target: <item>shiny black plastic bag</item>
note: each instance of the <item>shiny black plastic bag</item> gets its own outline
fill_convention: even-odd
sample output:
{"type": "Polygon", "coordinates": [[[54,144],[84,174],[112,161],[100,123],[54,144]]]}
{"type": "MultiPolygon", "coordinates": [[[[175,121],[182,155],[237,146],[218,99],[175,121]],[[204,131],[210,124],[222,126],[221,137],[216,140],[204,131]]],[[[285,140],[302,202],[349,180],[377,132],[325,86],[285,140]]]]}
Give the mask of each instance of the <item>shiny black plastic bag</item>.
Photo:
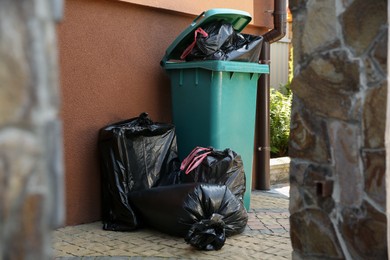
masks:
{"type": "Polygon", "coordinates": [[[211,59],[220,59],[217,55],[213,58],[212,58],[215,53],[222,50],[226,50],[233,46],[233,42],[235,37],[235,32],[231,24],[225,23],[221,23],[217,22],[219,23],[214,23],[208,26],[205,30],[209,37],[197,37],[196,46],[194,52],[197,50],[199,55],[204,55],[204,57],[209,57],[211,59]]]}
{"type": "Polygon", "coordinates": [[[179,183],[187,183],[196,182],[213,184],[226,185],[237,198],[241,201],[243,201],[243,197],[246,189],[246,183],[244,167],[242,159],[240,155],[230,149],[220,150],[210,147],[206,148],[196,147],[191,153],[195,156],[188,161],[186,160],[192,155],[184,159],[181,165],[181,171],[179,175],[179,183]],[[197,160],[198,164],[195,168],[191,168],[191,161],[197,160]],[[203,156],[203,157],[199,162],[199,157],[203,156]]]}
{"type": "Polygon", "coordinates": [[[177,148],[175,130],[174,126],[170,124],[156,123],[151,120],[146,113],[142,113],[139,117],[124,121],[112,124],[100,130],[99,135],[99,141],[100,163],[102,182],[102,212],[103,228],[107,230],[125,231],[137,228],[140,224],[140,220],[134,212],[128,198],[129,192],[147,189],[160,185],[166,185],[175,182],[171,177],[174,178],[179,169],[179,161],[177,153],[177,148]]]}
{"type": "Polygon", "coordinates": [[[147,224],[162,232],[172,235],[184,237],[186,242],[199,249],[204,250],[218,250],[223,246],[227,236],[229,236],[240,233],[245,229],[248,219],[247,213],[243,205],[231,192],[225,185],[218,185],[194,183],[163,186],[141,191],[131,193],[130,198],[135,207],[147,224]]]}
{"type": "Polygon", "coordinates": [[[236,32],[231,24],[223,22],[214,22],[204,26],[203,30],[208,34],[208,36],[198,35],[196,39],[196,43],[193,49],[186,57],[186,61],[201,60],[220,60],[233,61],[254,62],[258,62],[263,42],[263,37],[240,33],[236,32]]]}

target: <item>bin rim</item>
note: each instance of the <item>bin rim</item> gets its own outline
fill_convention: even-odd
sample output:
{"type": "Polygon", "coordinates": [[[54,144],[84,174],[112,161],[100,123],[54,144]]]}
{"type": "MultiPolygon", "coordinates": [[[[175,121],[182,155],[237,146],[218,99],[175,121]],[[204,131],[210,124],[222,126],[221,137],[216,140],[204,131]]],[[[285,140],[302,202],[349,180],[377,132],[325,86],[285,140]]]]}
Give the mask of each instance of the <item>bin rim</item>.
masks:
{"type": "Polygon", "coordinates": [[[215,8],[203,12],[193,20],[189,27],[186,28],[172,43],[167,49],[165,54],[161,62],[161,66],[165,66],[166,62],[171,59],[176,59],[177,61],[184,50],[194,39],[194,34],[195,30],[204,25],[211,22],[219,21],[223,21],[231,23],[233,27],[236,31],[240,32],[249,24],[252,19],[251,15],[247,12],[239,10],[234,9],[220,8],[215,8]]]}
{"type": "Polygon", "coordinates": [[[164,69],[168,71],[170,70],[185,69],[192,69],[197,68],[204,69],[212,71],[218,71],[251,73],[265,74],[269,74],[269,66],[265,64],[261,64],[248,62],[232,61],[210,60],[204,61],[179,62],[172,62],[170,61],[165,63],[164,69]]]}

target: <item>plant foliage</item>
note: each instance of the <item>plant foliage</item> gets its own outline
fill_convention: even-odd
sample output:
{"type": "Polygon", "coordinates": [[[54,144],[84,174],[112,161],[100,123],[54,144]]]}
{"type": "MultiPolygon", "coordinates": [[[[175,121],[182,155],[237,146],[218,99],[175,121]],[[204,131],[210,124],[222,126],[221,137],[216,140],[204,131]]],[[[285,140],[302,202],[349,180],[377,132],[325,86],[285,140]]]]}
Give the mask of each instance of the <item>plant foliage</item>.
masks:
{"type": "Polygon", "coordinates": [[[270,95],[270,133],[271,157],[278,157],[287,156],[288,152],[288,143],[290,131],[291,104],[292,100],[292,93],[288,85],[287,85],[278,90],[271,88],[270,95]]]}

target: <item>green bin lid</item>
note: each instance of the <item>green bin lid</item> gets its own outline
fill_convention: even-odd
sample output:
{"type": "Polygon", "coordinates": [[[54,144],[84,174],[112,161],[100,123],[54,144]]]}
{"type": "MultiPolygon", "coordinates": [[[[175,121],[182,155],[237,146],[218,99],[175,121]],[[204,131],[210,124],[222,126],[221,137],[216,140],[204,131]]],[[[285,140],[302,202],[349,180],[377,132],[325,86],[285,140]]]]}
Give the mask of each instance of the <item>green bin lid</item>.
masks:
{"type": "Polygon", "coordinates": [[[244,11],[237,10],[231,9],[218,9],[211,9],[207,11],[203,12],[197,17],[193,21],[190,26],[185,29],[174,41],[168,48],[161,62],[161,65],[164,66],[166,62],[171,59],[175,60],[179,60],[181,55],[188,45],[192,43],[194,39],[194,34],[195,30],[203,25],[213,22],[220,21],[231,23],[233,27],[236,31],[241,32],[251,20],[252,18],[250,14],[244,11]]]}

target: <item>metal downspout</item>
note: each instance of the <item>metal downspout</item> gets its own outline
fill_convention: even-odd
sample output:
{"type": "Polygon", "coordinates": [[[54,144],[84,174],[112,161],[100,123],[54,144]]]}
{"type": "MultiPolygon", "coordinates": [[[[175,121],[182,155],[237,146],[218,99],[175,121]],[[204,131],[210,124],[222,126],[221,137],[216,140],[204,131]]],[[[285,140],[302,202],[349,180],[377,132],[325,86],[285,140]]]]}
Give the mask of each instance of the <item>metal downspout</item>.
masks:
{"type": "MultiPolygon", "coordinates": [[[[256,146],[256,156],[255,160],[256,164],[255,169],[256,179],[255,188],[262,190],[270,190],[270,124],[269,120],[270,116],[269,106],[270,98],[270,74],[262,74],[258,81],[256,116],[256,131],[257,135],[256,138],[257,142],[256,146]]],[[[264,39],[262,50],[260,56],[260,63],[270,65],[270,45],[284,37],[286,33],[286,23],[287,19],[286,14],[286,0],[274,0],[274,10],[273,14],[274,28],[263,35],[264,39]]]]}

